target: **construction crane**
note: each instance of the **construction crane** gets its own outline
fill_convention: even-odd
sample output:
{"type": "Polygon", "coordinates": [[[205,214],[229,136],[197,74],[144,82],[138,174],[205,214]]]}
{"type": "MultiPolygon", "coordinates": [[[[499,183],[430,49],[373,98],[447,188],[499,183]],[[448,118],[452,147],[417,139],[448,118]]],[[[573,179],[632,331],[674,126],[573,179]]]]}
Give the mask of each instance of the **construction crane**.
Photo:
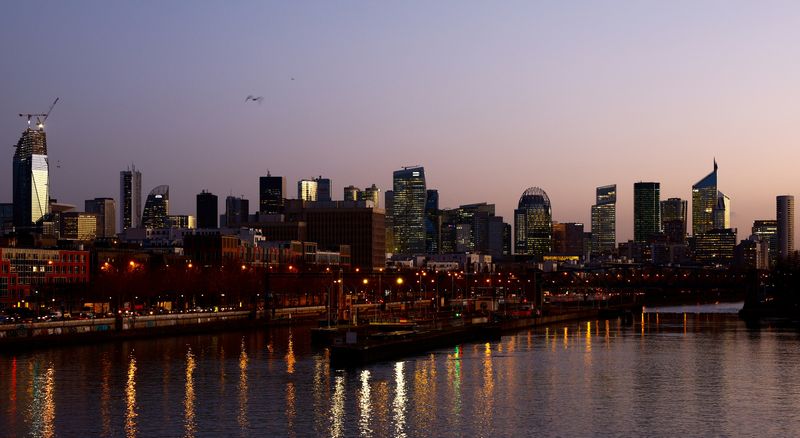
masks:
{"type": "Polygon", "coordinates": [[[29,126],[30,126],[32,117],[36,117],[36,123],[37,127],[41,129],[44,127],[44,123],[47,119],[52,111],[54,107],[60,98],[58,96],[54,101],[49,108],[47,113],[43,114],[29,114],[31,113],[24,114],[20,113],[18,117],[26,117],[29,126]]]}

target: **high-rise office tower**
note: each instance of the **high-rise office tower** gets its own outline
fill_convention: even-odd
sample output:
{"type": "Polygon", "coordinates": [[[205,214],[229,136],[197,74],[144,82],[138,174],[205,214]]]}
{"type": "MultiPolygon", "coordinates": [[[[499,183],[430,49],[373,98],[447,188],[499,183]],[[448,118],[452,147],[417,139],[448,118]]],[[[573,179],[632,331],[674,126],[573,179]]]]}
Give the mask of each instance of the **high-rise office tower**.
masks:
{"type": "Polygon", "coordinates": [[[552,244],[552,212],[549,198],[543,190],[537,187],[531,187],[526,190],[519,199],[518,206],[514,213],[515,217],[515,254],[530,255],[539,258],[551,252],[552,244]]]}
{"type": "Polygon", "coordinates": [[[94,199],[85,201],[85,212],[97,214],[97,221],[96,234],[98,238],[110,238],[116,235],[116,206],[114,198],[96,198],[94,199]]]}
{"type": "Polygon", "coordinates": [[[591,247],[592,256],[608,255],[613,254],[616,247],[616,184],[598,187],[596,189],[596,204],[592,206],[591,211],[592,242],[591,247]]]}
{"type": "Polygon", "coordinates": [[[303,179],[297,182],[297,195],[298,199],[305,201],[317,201],[318,189],[318,184],[316,180],[312,179],[303,179]]]}
{"type": "Polygon", "coordinates": [[[713,170],[711,173],[692,186],[692,234],[696,236],[715,228],[714,219],[714,211],[717,207],[719,203],[719,196],[717,184],[717,175],[718,167],[716,161],[714,161],[713,170]]]}
{"type": "Polygon", "coordinates": [[[794,196],[790,195],[783,195],[777,196],[776,201],[777,237],[778,243],[779,257],[786,260],[794,251],[794,196]]]}
{"type": "Polygon", "coordinates": [[[770,267],[777,261],[779,253],[778,228],[778,224],[777,220],[754,220],[751,231],[757,240],[767,242],[769,256],[768,258],[770,267]]]}
{"type": "Polygon", "coordinates": [[[366,187],[364,190],[359,193],[359,200],[369,201],[373,202],[375,208],[380,208],[380,190],[374,183],[370,187],[366,187]]]}
{"type": "Polygon", "coordinates": [[[393,172],[393,224],[395,248],[399,254],[421,254],[425,252],[425,229],[424,222],[426,198],[427,198],[424,168],[420,167],[407,167],[393,172]]]}
{"type": "Polygon", "coordinates": [[[151,228],[155,229],[162,228],[167,228],[169,225],[168,221],[169,211],[169,185],[160,185],[151,190],[146,200],[142,218],[142,226],[145,228],[151,228]]]}
{"type": "Polygon", "coordinates": [[[730,203],[730,198],[721,192],[718,191],[717,203],[716,204],[712,211],[713,225],[714,229],[726,229],[731,228],[730,221],[730,214],[731,210],[730,203]]]}
{"type": "Polygon", "coordinates": [[[199,194],[197,194],[196,199],[197,226],[201,229],[214,229],[218,227],[218,196],[204,190],[199,194]]]}
{"type": "Polygon", "coordinates": [[[553,253],[561,255],[580,256],[584,255],[584,224],[580,223],[553,223],[553,253]]]}
{"type": "Polygon", "coordinates": [[[120,172],[120,231],[124,232],[127,228],[139,228],[142,224],[142,199],[141,172],[136,170],[133,164],[129,169],[120,172]]]}
{"type": "Polygon", "coordinates": [[[425,252],[428,254],[439,254],[441,245],[440,236],[441,218],[439,208],[439,197],[438,190],[434,189],[426,189],[425,219],[425,252]]]}
{"type": "Polygon", "coordinates": [[[322,178],[322,175],[317,178],[313,180],[316,181],[317,185],[316,200],[328,202],[332,201],[332,186],[330,178],[322,178]]]}
{"type": "Polygon", "coordinates": [[[687,227],[688,201],[677,198],[670,198],[661,202],[661,221],[662,229],[670,243],[684,243],[686,239],[687,227]]]}
{"type": "Polygon", "coordinates": [[[393,217],[394,195],[394,190],[388,190],[384,193],[385,217],[385,245],[387,253],[392,253],[396,252],[394,238],[393,217]]]}
{"type": "Polygon", "coordinates": [[[343,188],[343,201],[358,201],[361,195],[361,191],[359,188],[352,185],[350,185],[343,188]]]}
{"type": "Polygon", "coordinates": [[[225,210],[226,222],[225,226],[230,228],[237,227],[247,223],[249,219],[249,200],[245,199],[242,197],[228,196],[226,199],[226,208],[225,210]]]}
{"type": "Polygon", "coordinates": [[[43,124],[39,123],[36,129],[26,128],[17,144],[13,159],[13,224],[20,229],[28,228],[49,212],[49,172],[46,135],[43,124]]]}
{"type": "Polygon", "coordinates": [[[660,183],[654,182],[639,182],[634,184],[634,241],[642,243],[648,242],[654,234],[659,233],[661,228],[660,205],[660,183]]]}
{"type": "Polygon", "coordinates": [[[259,184],[259,212],[263,214],[282,214],[284,210],[284,200],[286,197],[286,187],[285,178],[281,176],[271,176],[268,171],[268,175],[260,177],[259,184]]]}
{"type": "Polygon", "coordinates": [[[98,237],[100,232],[97,226],[100,222],[96,213],[82,212],[64,212],[60,214],[59,222],[60,228],[60,238],[73,239],[84,241],[91,241],[98,237]]]}

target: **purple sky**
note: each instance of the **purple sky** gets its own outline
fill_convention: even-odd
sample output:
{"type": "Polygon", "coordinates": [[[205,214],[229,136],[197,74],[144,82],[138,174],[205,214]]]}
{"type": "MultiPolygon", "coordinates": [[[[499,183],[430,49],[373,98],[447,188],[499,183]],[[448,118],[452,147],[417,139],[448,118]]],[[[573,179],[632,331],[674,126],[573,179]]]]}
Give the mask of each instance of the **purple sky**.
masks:
{"type": "MultiPolygon", "coordinates": [[[[143,194],[159,184],[169,184],[173,213],[194,214],[195,194],[205,188],[219,195],[243,194],[257,204],[258,175],[284,175],[293,195],[297,179],[321,175],[332,178],[337,199],[345,185],[391,187],[391,171],[405,165],[424,164],[430,188],[439,188],[442,207],[483,201],[493,202],[508,222],[521,193],[529,186],[540,186],[550,195],[555,220],[587,223],[596,185],[618,184],[618,241],[632,237],[632,184],[637,181],[661,181],[662,197],[690,198],[690,186],[711,171],[713,156],[719,162],[720,189],[732,198],[732,221],[744,239],[754,219],[775,217],[775,195],[797,192],[800,130],[800,2],[677,1],[579,2],[277,2],[141,2],[122,5],[105,2],[17,2],[4,3],[0,21],[0,136],[8,146],[15,144],[25,124],[16,113],[45,111],[56,96],[62,97],[48,124],[51,165],[52,197],[81,206],[86,198],[118,195],[118,173],[133,161],[143,173],[143,194]],[[264,95],[263,104],[243,103],[247,94],[264,95]]],[[[11,202],[11,147],[4,148],[0,177],[0,201],[11,202]]]]}

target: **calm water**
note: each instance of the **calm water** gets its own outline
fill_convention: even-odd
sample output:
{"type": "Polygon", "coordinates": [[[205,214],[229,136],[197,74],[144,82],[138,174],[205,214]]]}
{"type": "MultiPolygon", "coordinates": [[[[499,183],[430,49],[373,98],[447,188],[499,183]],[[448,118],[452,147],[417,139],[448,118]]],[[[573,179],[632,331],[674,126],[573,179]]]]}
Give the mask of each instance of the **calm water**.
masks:
{"type": "Polygon", "coordinates": [[[381,363],[354,371],[330,370],[325,352],[311,349],[308,329],[289,329],[160,339],[46,350],[0,357],[0,436],[300,436],[487,436],[765,436],[797,436],[800,425],[800,335],[794,330],[766,328],[751,332],[731,314],[665,314],[649,310],[628,327],[615,320],[572,323],[516,333],[497,342],[462,345],[395,362],[381,363]]]}

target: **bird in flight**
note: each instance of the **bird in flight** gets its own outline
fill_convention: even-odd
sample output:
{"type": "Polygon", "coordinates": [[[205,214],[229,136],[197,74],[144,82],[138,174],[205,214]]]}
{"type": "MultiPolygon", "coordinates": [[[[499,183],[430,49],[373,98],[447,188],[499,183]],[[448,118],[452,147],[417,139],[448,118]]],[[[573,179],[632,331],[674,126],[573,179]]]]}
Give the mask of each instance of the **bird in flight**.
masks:
{"type": "Polygon", "coordinates": [[[262,97],[264,96],[258,96],[248,95],[245,100],[245,102],[251,101],[260,103],[261,104],[264,98],[262,97]]]}

